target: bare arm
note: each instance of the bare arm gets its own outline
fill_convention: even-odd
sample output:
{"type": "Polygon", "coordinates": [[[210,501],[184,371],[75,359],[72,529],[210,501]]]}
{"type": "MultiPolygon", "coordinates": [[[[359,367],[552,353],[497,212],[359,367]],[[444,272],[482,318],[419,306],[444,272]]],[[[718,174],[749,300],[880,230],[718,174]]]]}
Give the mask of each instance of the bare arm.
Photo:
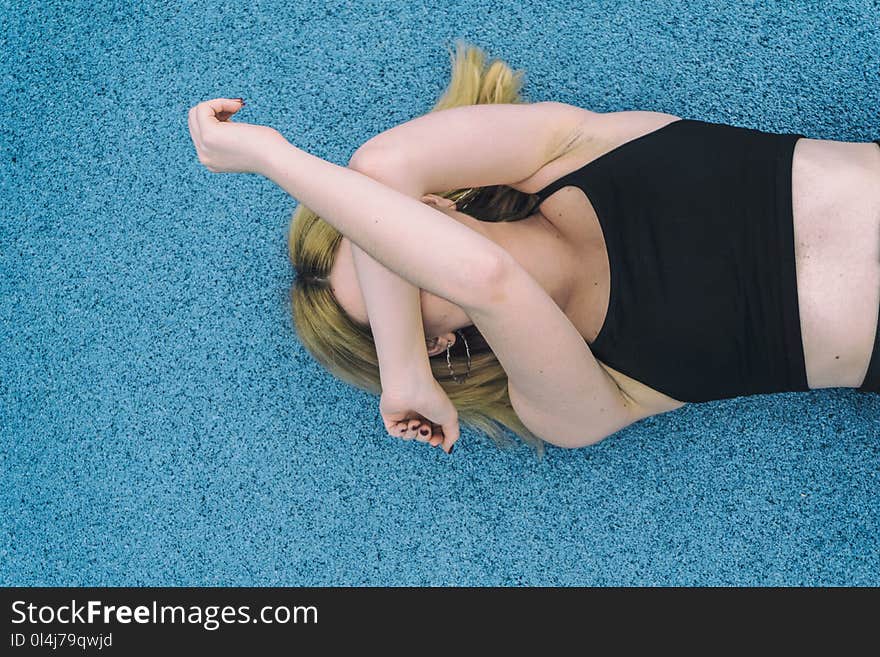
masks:
{"type": "Polygon", "coordinates": [[[429,363],[421,311],[419,289],[376,260],[352,242],[351,248],[354,267],[364,301],[379,361],[381,387],[384,392],[400,387],[403,391],[410,389],[425,377],[433,377],[429,363]]]}
{"type": "MultiPolygon", "coordinates": [[[[462,307],[489,343],[508,376],[508,389],[512,405],[522,421],[531,431],[549,443],[562,447],[579,447],[595,443],[645,416],[636,403],[623,392],[596,359],[576,327],[543,288],[506,252],[489,239],[415,200],[401,194],[402,198],[463,229],[472,238],[494,252],[494,265],[477,279],[479,283],[471,291],[453,290],[445,297],[462,307]]],[[[397,175],[402,186],[409,176],[399,169],[388,169],[390,175],[397,175]]],[[[402,211],[398,218],[403,222],[415,222],[418,218],[402,211]]],[[[470,281],[457,276],[452,279],[453,285],[467,287],[470,281]]],[[[420,255],[392,249],[396,255],[408,255],[417,263],[420,255]]],[[[443,251],[447,242],[444,238],[431,252],[443,251]]],[[[443,297],[443,292],[433,290],[410,279],[419,286],[443,297]]],[[[442,277],[445,270],[442,261],[437,268],[437,275],[442,277]]],[[[396,270],[396,264],[390,260],[386,263],[396,270]]],[[[426,222],[422,231],[431,227],[426,222]]]]}
{"type": "MultiPolygon", "coordinates": [[[[546,163],[563,154],[579,126],[596,114],[587,110],[556,102],[496,104],[458,107],[426,114],[396,126],[374,137],[357,150],[349,162],[350,167],[416,199],[428,192],[440,192],[459,188],[514,183],[532,175],[546,163]]],[[[383,390],[414,387],[424,375],[431,376],[426,347],[418,289],[353,244],[352,255],[377,349],[383,390]]]]}
{"type": "MultiPolygon", "coordinates": [[[[415,388],[432,375],[426,348],[419,289],[361,249],[357,244],[351,243],[352,259],[372,331],[380,367],[380,379],[383,392],[398,390],[405,392],[415,388]]],[[[409,192],[404,184],[394,187],[403,193],[409,192]]]]}
{"type": "Polygon", "coordinates": [[[273,128],[227,121],[240,107],[240,100],[216,99],[199,103],[189,111],[188,122],[199,159],[211,172],[247,172],[263,174],[312,209],[365,251],[411,283],[461,306],[486,338],[507,373],[511,403],[527,427],[550,443],[571,447],[594,442],[646,415],[624,394],[596,360],[576,328],[546,292],[510,255],[489,239],[440,212],[358,172],[330,163],[294,147],[273,128]],[[431,233],[434,249],[421,251],[400,248],[400,244],[417,244],[423,235],[431,233]]]}
{"type": "MultiPolygon", "coordinates": [[[[575,327],[543,289],[516,263],[507,257],[506,266],[475,307],[462,306],[485,337],[507,373],[510,398],[516,412],[533,433],[557,446],[578,447],[598,441],[646,415],[617,385],[599,364],[575,327]]],[[[547,163],[563,155],[581,131],[590,132],[590,125],[600,117],[596,113],[557,103],[540,103],[532,105],[468,106],[425,115],[378,135],[359,149],[351,164],[381,181],[416,196],[463,187],[514,183],[527,179],[547,163]]]]}
{"type": "Polygon", "coordinates": [[[428,206],[357,171],[331,163],[285,142],[274,146],[262,155],[261,173],[306,205],[370,255],[412,284],[463,307],[472,305],[500,269],[507,255],[503,249],[487,238],[428,206]],[[406,247],[420,244],[427,233],[432,235],[432,249],[418,250],[406,247]]]}
{"type": "Polygon", "coordinates": [[[543,289],[506,251],[484,236],[440,212],[362,174],[318,158],[286,143],[270,149],[260,172],[315,211],[366,252],[415,285],[460,305],[485,337],[507,373],[510,398],[516,412],[530,430],[548,442],[567,448],[594,443],[641,418],[637,406],[625,396],[596,360],[574,325],[543,289]],[[419,243],[422,235],[431,233],[434,248],[418,251],[400,246],[419,243]]]}

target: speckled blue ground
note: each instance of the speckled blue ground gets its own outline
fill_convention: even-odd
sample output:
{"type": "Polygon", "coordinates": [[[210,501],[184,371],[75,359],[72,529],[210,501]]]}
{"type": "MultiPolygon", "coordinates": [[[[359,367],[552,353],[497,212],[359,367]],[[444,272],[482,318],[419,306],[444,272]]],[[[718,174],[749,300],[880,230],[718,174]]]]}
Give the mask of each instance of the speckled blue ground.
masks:
{"type": "Polygon", "coordinates": [[[737,399],[692,406],[638,423],[589,450],[552,450],[541,464],[525,449],[499,453],[486,437],[466,430],[453,456],[385,436],[375,398],[332,379],[297,345],[288,315],[286,229],[295,201],[260,176],[211,174],[196,159],[186,126],[187,108],[206,98],[241,95],[249,102],[239,120],[273,125],[302,148],[340,164],[370,136],[428,110],[449,79],[447,44],[462,36],[527,71],[525,94],[529,100],[560,100],[600,111],[651,109],[693,118],[851,141],[880,137],[880,4],[875,0],[772,2],[485,1],[443,3],[444,10],[406,1],[188,3],[65,2],[15,3],[4,1],[0,18],[0,434],[0,583],[8,585],[650,584],[880,584],[880,396],[841,389],[737,399]]]}

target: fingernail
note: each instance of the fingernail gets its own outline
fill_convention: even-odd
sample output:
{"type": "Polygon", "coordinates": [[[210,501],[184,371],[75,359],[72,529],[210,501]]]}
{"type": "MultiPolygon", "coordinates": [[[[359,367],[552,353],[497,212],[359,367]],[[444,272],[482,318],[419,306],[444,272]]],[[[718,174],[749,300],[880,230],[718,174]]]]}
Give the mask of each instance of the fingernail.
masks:
{"type": "Polygon", "coordinates": [[[454,443],[449,449],[449,451],[447,453],[451,455],[454,448],[454,443]]]}
{"type": "Polygon", "coordinates": [[[420,428],[420,433],[423,435],[428,435],[429,432],[427,428],[422,428],[421,430],[420,428]]]}

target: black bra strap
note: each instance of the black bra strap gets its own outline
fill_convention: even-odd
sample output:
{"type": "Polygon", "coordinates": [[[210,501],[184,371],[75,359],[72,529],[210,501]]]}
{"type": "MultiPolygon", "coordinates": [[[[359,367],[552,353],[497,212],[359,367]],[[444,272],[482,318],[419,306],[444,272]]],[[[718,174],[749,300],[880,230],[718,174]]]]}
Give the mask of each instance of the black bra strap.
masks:
{"type": "Polygon", "coordinates": [[[563,176],[547,185],[542,189],[535,193],[539,199],[539,204],[543,202],[546,198],[562,187],[571,184],[569,180],[574,172],[563,176]]]}

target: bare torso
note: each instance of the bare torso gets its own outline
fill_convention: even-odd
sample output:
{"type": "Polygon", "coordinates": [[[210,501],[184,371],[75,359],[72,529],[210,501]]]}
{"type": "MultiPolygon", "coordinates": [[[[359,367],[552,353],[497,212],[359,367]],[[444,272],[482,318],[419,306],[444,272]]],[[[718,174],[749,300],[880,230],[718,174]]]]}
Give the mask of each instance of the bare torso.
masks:
{"type": "MultiPolygon", "coordinates": [[[[864,378],[872,351],[880,301],[880,149],[876,144],[800,138],[794,150],[792,168],[792,194],[798,298],[807,377],[809,388],[858,387],[864,378]]],[[[552,235],[570,263],[561,307],[589,344],[595,338],[603,324],[609,301],[610,270],[601,228],[587,196],[579,188],[567,186],[545,199],[536,215],[526,219],[521,229],[552,235]]],[[[530,194],[621,144],[652,131],[680,117],[668,114],[636,111],[593,115],[588,133],[583,128],[566,154],[512,187],[530,194]]],[[[685,404],[606,366],[621,387],[650,414],[678,409],[685,404]]]]}

